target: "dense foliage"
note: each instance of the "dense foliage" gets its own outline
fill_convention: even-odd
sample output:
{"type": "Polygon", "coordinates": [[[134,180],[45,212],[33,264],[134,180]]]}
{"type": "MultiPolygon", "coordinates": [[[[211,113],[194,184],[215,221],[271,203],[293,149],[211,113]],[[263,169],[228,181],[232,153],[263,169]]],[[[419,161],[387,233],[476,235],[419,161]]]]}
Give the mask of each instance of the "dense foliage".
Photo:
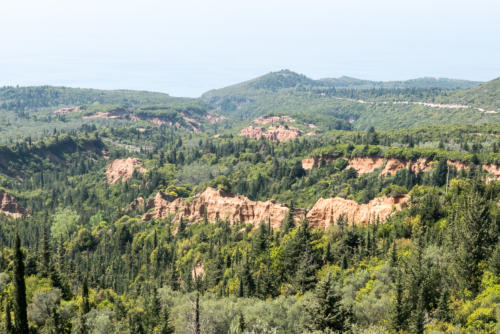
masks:
{"type": "Polygon", "coordinates": [[[273,76],[241,85],[254,91],[252,96],[234,95],[200,101],[155,101],[162,96],[120,92],[96,104],[87,98],[98,91],[82,91],[86,98],[63,91],[4,88],[3,94],[14,94],[2,110],[20,124],[36,124],[35,117],[55,117],[51,107],[81,103],[79,112],[45,120],[46,128],[36,134],[12,129],[12,124],[0,123],[3,132],[17,134],[0,144],[0,194],[9,193],[28,211],[18,220],[0,213],[0,333],[435,333],[496,333],[500,319],[500,183],[482,167],[500,165],[500,127],[495,114],[472,113],[468,110],[439,110],[417,105],[355,103],[352,99],[450,98],[456,93],[439,88],[372,87],[368,89],[332,88],[287,71],[285,76],[273,76]],[[208,186],[243,195],[253,200],[276,200],[292,208],[280,227],[272,229],[268,220],[255,225],[218,220],[190,223],[172,218],[142,220],[147,205],[131,205],[138,196],[150,201],[158,191],[190,201],[208,186]],[[409,202],[383,222],[377,219],[367,225],[357,225],[342,216],[327,230],[311,226],[303,214],[321,197],[339,196],[364,204],[378,196],[409,195],[409,202]],[[249,139],[237,135],[239,129],[249,124],[247,118],[268,113],[294,116],[296,126],[317,125],[317,134],[283,142],[249,139]],[[381,168],[362,175],[348,165],[356,157],[394,159],[406,162],[424,158],[433,167],[425,171],[404,168],[392,174],[380,175],[381,168]],[[145,169],[124,182],[108,183],[105,170],[115,158],[139,157],[145,169]],[[15,107],[10,105],[26,94],[41,96],[15,107]],[[311,158],[315,167],[305,171],[301,160],[311,158]],[[226,118],[215,123],[207,116],[225,114],[226,118]],[[451,120],[455,125],[436,126],[436,120],[451,120]],[[117,118],[82,118],[106,114],[117,118]],[[458,169],[453,163],[463,163],[466,168],[458,169]]]}

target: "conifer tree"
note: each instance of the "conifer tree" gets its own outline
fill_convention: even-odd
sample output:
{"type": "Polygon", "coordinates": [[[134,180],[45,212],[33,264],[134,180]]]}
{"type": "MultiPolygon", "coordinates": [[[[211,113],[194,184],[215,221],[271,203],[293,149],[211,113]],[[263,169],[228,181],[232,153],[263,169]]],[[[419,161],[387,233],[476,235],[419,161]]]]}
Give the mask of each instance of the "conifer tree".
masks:
{"type": "Polygon", "coordinates": [[[172,325],[170,321],[170,314],[168,308],[165,307],[162,313],[162,322],[160,328],[160,334],[172,334],[175,332],[175,328],[172,325]]]}
{"type": "Polygon", "coordinates": [[[199,297],[199,292],[196,292],[195,303],[195,318],[194,320],[195,334],[200,334],[200,316],[199,297]]]}
{"type": "Polygon", "coordinates": [[[447,288],[442,288],[442,290],[435,315],[437,319],[444,321],[449,321],[450,317],[449,300],[449,292],[447,288]]]}
{"type": "Polygon", "coordinates": [[[424,288],[422,285],[418,294],[418,298],[416,307],[412,314],[412,322],[411,333],[414,334],[422,334],[424,333],[425,323],[424,325],[425,317],[424,292],[424,288]]]}
{"type": "Polygon", "coordinates": [[[344,332],[349,328],[349,324],[351,317],[351,311],[341,304],[342,298],[341,294],[335,291],[333,285],[333,280],[330,272],[326,278],[320,281],[316,287],[314,293],[314,302],[309,306],[307,310],[311,318],[311,323],[308,325],[310,330],[324,332],[328,330],[336,332],[344,332]]]}
{"type": "Polygon", "coordinates": [[[86,277],[83,282],[82,289],[82,300],[83,298],[82,312],[83,314],[87,314],[90,310],[89,297],[89,292],[88,285],[86,277]]]}
{"type": "Polygon", "coordinates": [[[11,303],[7,300],[5,308],[5,330],[6,334],[14,334],[14,328],[12,323],[11,312],[11,303]]]}
{"type": "Polygon", "coordinates": [[[395,288],[396,292],[395,301],[392,312],[391,319],[391,328],[398,332],[407,328],[407,323],[408,315],[406,310],[406,306],[403,299],[404,298],[403,293],[403,287],[402,282],[401,273],[399,272],[396,277],[395,288]]]}
{"type": "Polygon", "coordinates": [[[24,275],[25,273],[24,260],[24,256],[21,248],[19,235],[16,235],[14,250],[14,297],[15,295],[14,304],[14,314],[15,328],[16,334],[28,334],[29,332],[27,313],[26,288],[24,275]]]}
{"type": "Polygon", "coordinates": [[[450,247],[452,251],[456,277],[462,289],[470,290],[474,295],[478,292],[481,278],[481,270],[479,266],[480,262],[486,259],[486,256],[492,247],[496,242],[496,235],[492,233],[494,224],[489,214],[489,209],[486,200],[482,197],[480,193],[473,189],[469,189],[459,198],[457,209],[452,220],[451,228],[452,228],[450,247]]]}

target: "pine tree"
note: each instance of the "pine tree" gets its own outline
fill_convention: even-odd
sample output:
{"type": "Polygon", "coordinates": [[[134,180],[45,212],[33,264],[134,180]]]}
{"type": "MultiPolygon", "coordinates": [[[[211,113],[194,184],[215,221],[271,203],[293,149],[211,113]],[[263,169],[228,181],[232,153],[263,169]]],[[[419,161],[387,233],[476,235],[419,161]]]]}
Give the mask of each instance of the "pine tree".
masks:
{"type": "Polygon", "coordinates": [[[492,233],[494,224],[489,214],[488,204],[478,191],[469,188],[459,199],[457,208],[452,219],[450,247],[453,251],[454,268],[458,282],[463,290],[467,289],[475,295],[479,290],[481,275],[480,262],[486,259],[486,257],[491,248],[496,242],[494,233],[492,233]]]}
{"type": "Polygon", "coordinates": [[[28,334],[29,332],[27,313],[26,288],[24,273],[25,275],[24,260],[24,256],[21,248],[19,235],[17,234],[15,239],[14,260],[14,293],[15,297],[14,302],[14,312],[15,328],[16,334],[28,334]]]}
{"type": "Polygon", "coordinates": [[[194,321],[195,321],[194,325],[195,329],[195,334],[200,334],[200,316],[199,297],[199,292],[196,292],[195,305],[195,317],[194,321]]]}
{"type": "Polygon", "coordinates": [[[406,310],[406,306],[403,299],[404,298],[403,293],[403,287],[402,282],[401,273],[397,273],[395,285],[396,292],[395,301],[392,312],[391,319],[391,328],[398,332],[407,328],[407,323],[408,315],[406,310]]]}
{"type": "Polygon", "coordinates": [[[45,278],[49,277],[50,272],[51,254],[50,250],[49,239],[47,229],[44,224],[42,228],[42,240],[41,242],[42,246],[40,260],[40,266],[41,268],[40,275],[45,278]]]}
{"type": "Polygon", "coordinates": [[[244,332],[246,329],[246,325],[244,317],[242,312],[240,310],[239,317],[239,329],[241,333],[245,333],[244,332]]]}
{"type": "Polygon", "coordinates": [[[288,234],[291,229],[295,228],[294,215],[294,211],[295,211],[293,202],[291,202],[288,213],[282,223],[282,228],[283,234],[288,234]]]}
{"type": "Polygon", "coordinates": [[[447,288],[442,288],[442,290],[435,315],[436,318],[442,321],[449,321],[450,319],[449,298],[449,292],[447,288]]]}
{"type": "Polygon", "coordinates": [[[398,260],[397,255],[396,242],[394,239],[392,246],[391,254],[390,265],[391,267],[395,267],[397,264],[398,260]]]}
{"type": "Polygon", "coordinates": [[[416,308],[412,313],[412,322],[411,333],[414,334],[422,334],[424,333],[425,323],[424,325],[425,317],[424,292],[424,288],[422,285],[418,294],[418,299],[417,303],[416,308]]]}
{"type": "Polygon", "coordinates": [[[12,323],[11,314],[11,303],[7,300],[5,308],[5,330],[6,334],[14,334],[14,328],[12,323]]]}
{"type": "Polygon", "coordinates": [[[165,307],[162,313],[162,321],[160,329],[160,334],[173,334],[175,331],[175,329],[172,324],[171,326],[170,319],[170,314],[168,308],[165,307]]]}
{"type": "Polygon", "coordinates": [[[314,302],[306,309],[311,317],[311,321],[308,325],[310,330],[324,332],[328,330],[332,331],[345,332],[349,327],[349,323],[352,315],[351,311],[341,304],[342,298],[341,294],[336,292],[333,287],[333,281],[330,272],[326,278],[319,282],[314,292],[314,302]]]}
{"type": "Polygon", "coordinates": [[[490,270],[496,275],[500,275],[500,240],[499,240],[491,256],[489,264],[490,270]]]}
{"type": "Polygon", "coordinates": [[[297,291],[304,292],[313,288],[316,282],[316,266],[311,252],[310,247],[306,247],[305,251],[302,255],[297,271],[295,274],[295,286],[297,291]]]}
{"type": "Polygon", "coordinates": [[[86,277],[83,282],[82,289],[82,297],[83,301],[82,308],[82,312],[83,314],[87,314],[90,310],[89,297],[89,292],[88,285],[86,277]]]}

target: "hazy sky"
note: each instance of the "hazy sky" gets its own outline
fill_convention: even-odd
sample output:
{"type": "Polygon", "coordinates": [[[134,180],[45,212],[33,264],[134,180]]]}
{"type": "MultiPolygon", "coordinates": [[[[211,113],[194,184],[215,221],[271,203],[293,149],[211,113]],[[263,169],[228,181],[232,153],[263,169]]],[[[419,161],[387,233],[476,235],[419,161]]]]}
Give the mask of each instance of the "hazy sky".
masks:
{"type": "Polygon", "coordinates": [[[426,76],[448,77],[481,80],[489,80],[500,76],[500,1],[496,0],[279,0],[211,0],[1,0],[0,5],[0,85],[36,85],[43,84],[103,88],[124,88],[160,91],[179,96],[198,96],[206,90],[221,87],[273,71],[287,68],[314,78],[333,77],[344,75],[377,80],[398,80],[426,76]]]}

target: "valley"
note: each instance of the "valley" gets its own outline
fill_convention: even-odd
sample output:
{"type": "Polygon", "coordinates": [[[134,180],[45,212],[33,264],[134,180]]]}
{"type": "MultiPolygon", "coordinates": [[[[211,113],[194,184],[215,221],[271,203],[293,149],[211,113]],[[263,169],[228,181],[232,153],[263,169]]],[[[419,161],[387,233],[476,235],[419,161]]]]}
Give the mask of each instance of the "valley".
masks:
{"type": "Polygon", "coordinates": [[[163,93],[122,90],[113,91],[45,86],[0,88],[0,310],[0,328],[7,328],[20,314],[13,309],[21,281],[25,283],[27,322],[34,333],[193,333],[192,327],[200,326],[200,333],[417,333],[415,325],[425,329],[425,333],[496,333],[500,311],[500,79],[484,82],[433,78],[380,82],[345,77],[315,80],[284,69],[228,87],[212,90],[197,98],[174,97],[163,93]]]}

